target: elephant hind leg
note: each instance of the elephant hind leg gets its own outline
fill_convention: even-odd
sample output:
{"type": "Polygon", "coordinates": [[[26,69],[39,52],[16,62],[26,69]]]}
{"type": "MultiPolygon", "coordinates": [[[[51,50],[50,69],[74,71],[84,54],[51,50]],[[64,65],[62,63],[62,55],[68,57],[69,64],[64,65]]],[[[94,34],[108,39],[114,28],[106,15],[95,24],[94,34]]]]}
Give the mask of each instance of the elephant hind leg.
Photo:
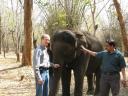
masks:
{"type": "Polygon", "coordinates": [[[62,96],[70,96],[70,88],[71,74],[71,69],[64,67],[62,71],[62,96]]]}

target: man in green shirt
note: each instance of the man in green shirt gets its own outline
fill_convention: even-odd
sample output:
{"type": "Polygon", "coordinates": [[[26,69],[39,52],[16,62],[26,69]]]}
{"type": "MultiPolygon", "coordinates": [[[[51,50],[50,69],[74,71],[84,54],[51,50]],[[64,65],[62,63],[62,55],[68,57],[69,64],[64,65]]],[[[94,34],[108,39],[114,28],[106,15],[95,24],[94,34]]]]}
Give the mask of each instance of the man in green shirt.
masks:
{"type": "Polygon", "coordinates": [[[119,50],[116,49],[114,40],[107,40],[106,43],[106,50],[99,52],[94,52],[87,49],[82,46],[82,48],[84,52],[96,57],[97,58],[101,58],[102,62],[101,68],[101,72],[102,76],[101,74],[100,89],[100,96],[109,96],[109,92],[111,88],[112,94],[112,96],[119,96],[120,84],[120,70],[122,73],[123,79],[122,81],[125,86],[126,84],[126,74],[125,70],[126,64],[124,58],[119,50]]]}

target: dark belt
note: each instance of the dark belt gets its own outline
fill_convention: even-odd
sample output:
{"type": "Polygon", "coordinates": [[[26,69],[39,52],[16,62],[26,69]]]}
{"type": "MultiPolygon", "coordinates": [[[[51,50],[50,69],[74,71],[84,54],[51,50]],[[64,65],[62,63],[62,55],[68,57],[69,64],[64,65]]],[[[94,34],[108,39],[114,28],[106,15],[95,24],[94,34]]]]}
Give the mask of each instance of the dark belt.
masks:
{"type": "Polygon", "coordinates": [[[112,75],[119,74],[119,72],[102,72],[102,74],[107,75],[112,75]]]}
{"type": "Polygon", "coordinates": [[[40,67],[39,70],[41,71],[45,70],[43,71],[48,70],[50,69],[45,67],[44,67],[40,67]]]}
{"type": "Polygon", "coordinates": [[[48,70],[49,70],[49,68],[41,67],[39,69],[41,74],[48,70]]]}

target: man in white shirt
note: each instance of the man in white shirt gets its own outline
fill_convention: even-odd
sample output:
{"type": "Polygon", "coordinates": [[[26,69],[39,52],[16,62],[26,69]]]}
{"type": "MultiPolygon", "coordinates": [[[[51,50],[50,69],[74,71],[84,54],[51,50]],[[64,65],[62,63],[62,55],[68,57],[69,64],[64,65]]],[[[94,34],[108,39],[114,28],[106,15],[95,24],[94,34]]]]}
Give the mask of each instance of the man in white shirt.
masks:
{"type": "Polygon", "coordinates": [[[44,34],[41,38],[41,44],[38,46],[34,52],[33,62],[35,74],[36,80],[36,96],[48,96],[49,78],[49,68],[51,67],[56,68],[60,67],[59,64],[54,64],[50,62],[48,53],[47,52],[47,47],[50,42],[50,36],[48,34],[44,34]]]}

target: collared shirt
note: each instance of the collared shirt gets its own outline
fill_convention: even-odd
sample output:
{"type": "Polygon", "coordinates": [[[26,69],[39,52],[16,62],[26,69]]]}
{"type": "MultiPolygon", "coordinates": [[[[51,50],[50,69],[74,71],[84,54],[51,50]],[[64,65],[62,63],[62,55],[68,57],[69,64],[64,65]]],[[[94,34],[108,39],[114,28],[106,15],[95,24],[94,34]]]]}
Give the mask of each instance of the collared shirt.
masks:
{"type": "Polygon", "coordinates": [[[101,58],[102,62],[101,69],[102,72],[117,72],[121,71],[122,68],[126,67],[126,64],[123,56],[119,50],[115,50],[113,53],[110,53],[106,51],[97,52],[96,56],[97,58],[101,58]]]}
{"type": "Polygon", "coordinates": [[[51,62],[50,64],[49,56],[47,52],[47,48],[41,45],[39,46],[34,50],[33,61],[33,65],[36,77],[38,79],[42,80],[40,72],[40,67],[48,68],[51,67],[51,62]]]}

